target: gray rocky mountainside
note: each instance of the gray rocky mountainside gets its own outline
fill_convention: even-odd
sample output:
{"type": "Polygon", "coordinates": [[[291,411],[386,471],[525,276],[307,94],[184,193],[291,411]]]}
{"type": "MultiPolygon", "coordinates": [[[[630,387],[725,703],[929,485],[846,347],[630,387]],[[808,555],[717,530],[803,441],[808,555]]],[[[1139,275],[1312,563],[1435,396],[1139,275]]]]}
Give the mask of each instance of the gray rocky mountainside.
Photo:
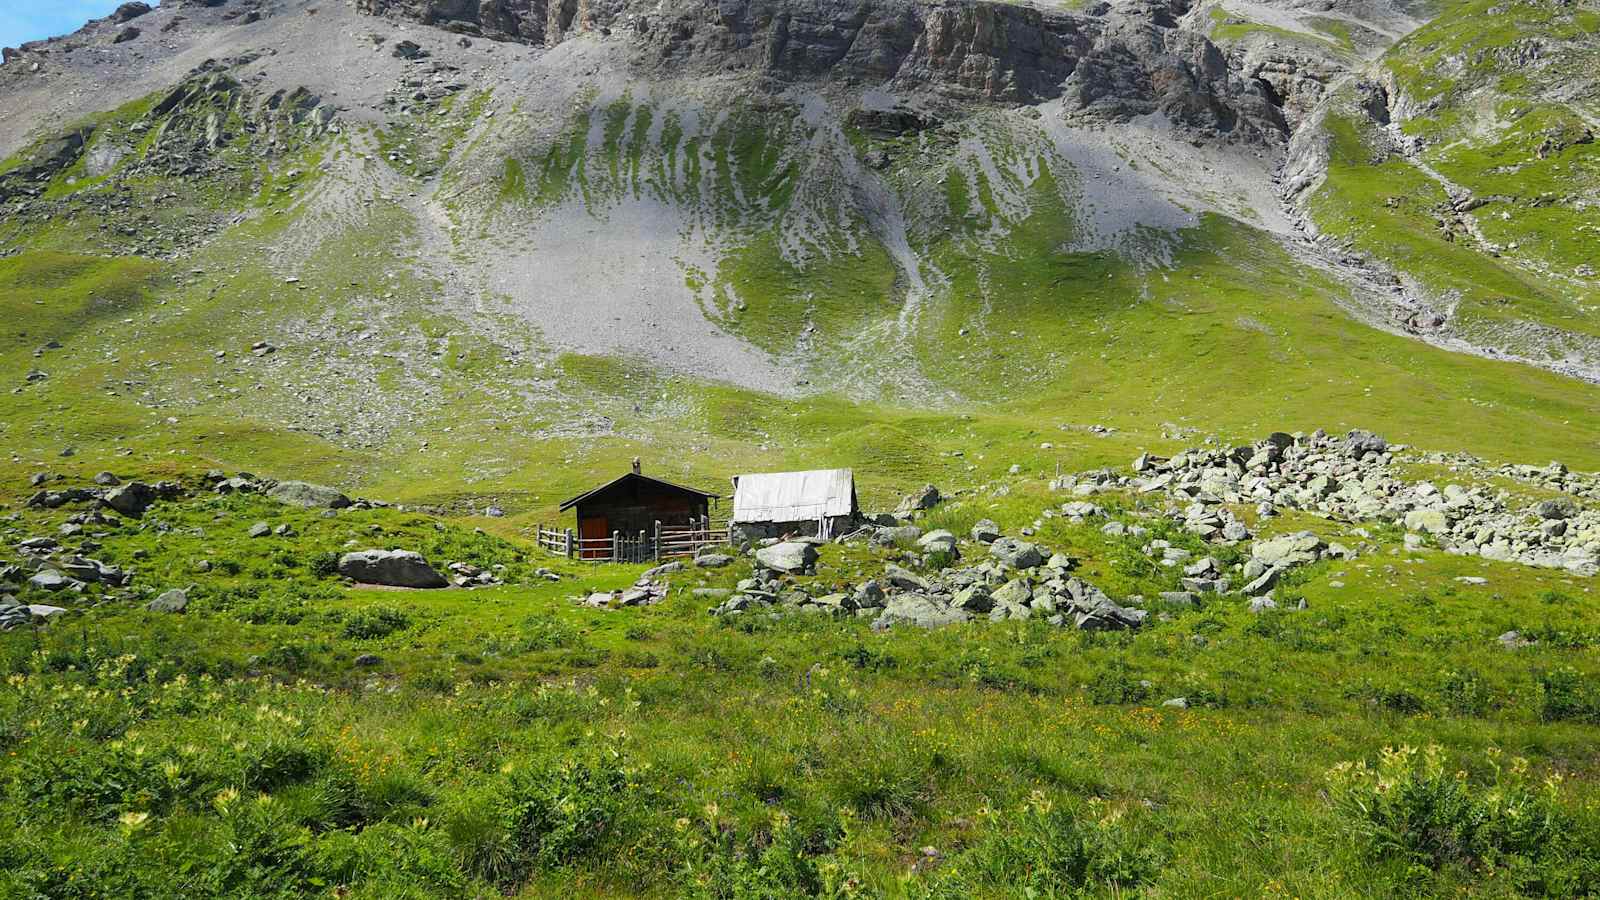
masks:
{"type": "Polygon", "coordinates": [[[1524,362],[1580,382],[1600,376],[1595,5],[1464,0],[1112,0],[1054,3],[785,0],[573,0],[171,0],[154,9],[132,2],[74,34],[7,50],[0,76],[0,249],[22,271],[58,252],[171,265],[180,315],[136,320],[152,354],[170,348],[146,393],[227,419],[250,417],[354,447],[382,447],[455,398],[546,438],[616,433],[619,419],[675,416],[680,398],[642,384],[662,376],[780,396],[826,395],[922,410],[1034,398],[1161,392],[1144,373],[1187,369],[1195,343],[1237,347],[1218,385],[1272,385],[1283,365],[1277,354],[1355,354],[1394,361],[1414,378],[1463,356],[1524,362]],[[1215,299],[1218,332],[1179,335],[1169,315],[1215,299]],[[1393,334],[1450,352],[1415,358],[1393,334]]]}

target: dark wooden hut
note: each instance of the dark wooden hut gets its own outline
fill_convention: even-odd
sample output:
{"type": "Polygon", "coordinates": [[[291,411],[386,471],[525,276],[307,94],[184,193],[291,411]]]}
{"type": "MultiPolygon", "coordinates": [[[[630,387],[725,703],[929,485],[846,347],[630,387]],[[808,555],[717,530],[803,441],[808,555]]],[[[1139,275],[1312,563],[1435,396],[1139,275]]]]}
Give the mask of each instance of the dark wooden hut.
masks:
{"type": "Polygon", "coordinates": [[[613,481],[564,502],[560,507],[560,511],[575,510],[577,523],[578,557],[588,559],[612,558],[613,550],[610,542],[615,534],[632,539],[643,533],[651,540],[655,539],[657,525],[674,529],[703,525],[709,518],[709,505],[718,495],[642,475],[636,465],[635,470],[613,481]]]}

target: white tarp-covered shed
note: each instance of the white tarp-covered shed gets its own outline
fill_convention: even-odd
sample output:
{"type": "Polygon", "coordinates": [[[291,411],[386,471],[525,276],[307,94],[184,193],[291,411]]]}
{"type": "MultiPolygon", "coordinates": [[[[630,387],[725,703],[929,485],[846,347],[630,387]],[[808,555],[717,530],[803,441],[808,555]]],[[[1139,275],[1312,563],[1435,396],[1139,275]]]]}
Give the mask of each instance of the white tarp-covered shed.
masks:
{"type": "Polygon", "coordinates": [[[852,469],[830,469],[796,472],[744,474],[733,478],[735,490],[731,526],[742,529],[751,537],[778,536],[782,533],[801,533],[829,537],[840,527],[856,518],[858,510],[852,469]]]}

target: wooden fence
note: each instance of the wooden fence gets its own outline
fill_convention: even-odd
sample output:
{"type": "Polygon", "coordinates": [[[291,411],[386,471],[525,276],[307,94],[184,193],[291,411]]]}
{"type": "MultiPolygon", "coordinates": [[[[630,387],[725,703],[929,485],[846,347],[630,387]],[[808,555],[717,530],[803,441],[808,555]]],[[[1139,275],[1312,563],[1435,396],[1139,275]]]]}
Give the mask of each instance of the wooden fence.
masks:
{"type": "Polygon", "coordinates": [[[692,557],[705,548],[730,543],[727,523],[714,523],[707,517],[685,525],[666,525],[656,522],[652,531],[625,532],[615,531],[608,537],[582,538],[573,530],[538,526],[537,543],[547,551],[575,559],[594,562],[625,562],[638,563],[692,557]]]}

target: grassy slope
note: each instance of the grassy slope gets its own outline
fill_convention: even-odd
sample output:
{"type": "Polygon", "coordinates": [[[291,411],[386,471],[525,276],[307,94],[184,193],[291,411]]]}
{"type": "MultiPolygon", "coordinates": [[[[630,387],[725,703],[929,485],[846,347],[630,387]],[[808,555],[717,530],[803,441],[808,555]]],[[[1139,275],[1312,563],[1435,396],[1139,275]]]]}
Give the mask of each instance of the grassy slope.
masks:
{"type": "MultiPolygon", "coordinates": [[[[294,421],[276,410],[280,386],[260,379],[244,349],[278,317],[302,318],[369,291],[346,288],[308,266],[304,291],[247,267],[213,298],[205,280],[177,285],[153,265],[30,254],[0,265],[4,297],[19,308],[97,293],[168,297],[187,310],[178,316],[148,297],[36,361],[34,336],[11,343],[2,360],[15,379],[36,363],[51,371],[51,379],[0,399],[15,440],[12,483],[39,465],[72,470],[174,464],[168,450],[184,450],[193,469],[217,464],[328,478],[401,499],[439,501],[463,493],[514,498],[509,508],[534,515],[642,453],[677,477],[718,485],[736,471],[769,466],[836,464],[859,468],[871,502],[884,503],[921,480],[985,479],[1015,462],[1048,466],[1057,456],[1085,452],[1117,462],[1156,437],[1167,421],[1209,429],[1239,440],[1277,427],[1375,427],[1420,444],[1533,462],[1554,456],[1588,469],[1600,458],[1587,422],[1598,412],[1595,389],[1532,369],[1449,354],[1354,324],[1330,300],[1337,293],[1238,226],[1215,220],[1186,237],[1175,269],[1136,274],[1106,258],[1054,252],[1049,218],[1030,220],[1020,255],[944,259],[958,281],[978,278],[1004,303],[989,323],[979,306],[953,302],[926,326],[929,369],[988,402],[980,409],[925,412],[836,400],[780,401],[732,388],[635,371],[613,362],[568,360],[562,370],[570,405],[623,423],[614,438],[551,438],[540,429],[548,419],[514,417],[523,405],[490,393],[482,370],[446,371],[412,429],[366,449],[283,428],[294,421]],[[1114,439],[1074,439],[1057,424],[1113,424],[1127,433],[1114,439]],[[139,394],[149,386],[170,405],[157,409],[139,394]],[[240,362],[214,363],[212,347],[225,347],[240,362]],[[1048,260],[1060,279],[1041,278],[1039,260],[1048,260]],[[51,278],[65,278],[51,295],[36,292],[51,278]],[[129,332],[142,336],[138,346],[116,349],[129,332]],[[71,461],[52,458],[66,445],[79,451],[71,461]],[[1051,454],[1034,449],[1046,440],[1064,448],[1051,454]],[[119,447],[134,451],[133,462],[116,457],[119,447]],[[126,389],[131,375],[150,383],[126,389]]],[[[343,277],[366,283],[346,253],[333,246],[343,277]]],[[[283,346],[290,369],[310,347],[283,346]]],[[[497,363],[486,369],[501,378],[516,374],[497,363]]],[[[375,272],[392,264],[379,253],[371,262],[375,272]]],[[[415,340],[428,340],[425,319],[415,340]]]]}
{"type": "MultiPolygon", "coordinates": [[[[136,567],[147,590],[193,581],[193,608],[181,618],[110,607],[44,633],[0,635],[0,729],[10,737],[0,817],[13,826],[0,879],[17,895],[70,896],[74,874],[108,894],[188,892],[316,893],[347,884],[357,896],[479,896],[497,881],[530,896],[698,896],[697,879],[765,886],[769,896],[1021,896],[1017,884],[1074,886],[1070,865],[1053,883],[1047,857],[992,843],[1030,815],[1022,809],[1034,793],[1103,827],[1090,858],[1163,896],[1504,893],[1527,871],[1409,870],[1401,857],[1369,857],[1325,796],[1327,769],[1387,745],[1439,743],[1475,779],[1488,778],[1491,746],[1568,773],[1562,808],[1596,802],[1591,725],[1545,720],[1539,673],[1571,665],[1592,676],[1599,622],[1585,584],[1564,575],[1431,553],[1380,552],[1298,574],[1286,592],[1308,598],[1310,613],[1251,616],[1237,600],[1215,602],[1134,635],[1079,634],[1020,624],[872,635],[862,623],[807,619],[722,625],[687,588],[731,584],[744,570],[674,579],[679,591],[660,607],[612,612],[576,608],[562,598],[582,587],[618,588],[637,570],[557,564],[577,583],[430,595],[354,591],[316,575],[318,559],[348,542],[414,545],[434,558],[505,564],[516,581],[541,559],[500,541],[411,514],[351,511],[329,519],[248,497],[163,505],[148,514],[171,532],[124,526],[104,536],[103,558],[136,567]],[[517,776],[586,761],[627,783],[572,781],[549,823],[605,822],[604,830],[541,850],[509,839],[503,805],[551,796],[517,776]],[[819,863],[855,880],[857,893],[829,893],[789,875],[819,863]],[[736,860],[792,825],[803,840],[776,849],[761,872],[736,860]],[[1514,627],[1544,637],[1536,649],[1487,653],[1495,635],[1514,627]],[[294,526],[297,537],[248,539],[243,531],[254,520],[294,526]],[[935,846],[948,862],[918,875],[912,867],[921,846],[935,846]],[[1191,710],[1152,708],[1170,695],[1191,698],[1191,710]],[[1457,575],[1488,577],[1487,587],[1462,586],[1457,575]]],[[[1176,577],[1095,528],[1050,521],[1040,540],[1084,558],[1082,573],[1118,594],[1170,589],[1176,577]]],[[[1007,497],[981,495],[939,512],[930,523],[963,529],[981,514],[1015,529],[1046,501],[1033,478],[1020,478],[1007,497]]],[[[849,581],[883,563],[863,549],[827,548],[817,581],[849,581]]],[[[47,532],[65,513],[27,514],[28,531],[47,532]]]]}
{"type": "MultiPolygon", "coordinates": [[[[1243,440],[1277,428],[1377,428],[1396,440],[1520,461],[1600,468],[1600,391],[1530,368],[1453,355],[1355,324],[1336,307],[1339,290],[1245,227],[1215,218],[1176,239],[1173,266],[1139,270],[1110,255],[1065,253],[1073,223],[1045,169],[1024,222],[998,245],[971,239],[996,213],[981,184],[948,187],[948,213],[972,226],[927,249],[951,282],[910,338],[931,378],[975,398],[968,408],[921,410],[821,396],[796,402],[634,369],[622,360],[562,357],[541,373],[461,338],[461,324],[429,306],[426,278],[389,278],[412,226],[398,208],[379,207],[297,267],[298,286],[250,255],[300,222],[287,202],[179,265],[72,255],[44,245],[0,263],[0,370],[14,386],[36,364],[52,377],[0,398],[9,457],[0,458],[0,494],[15,504],[30,472],[184,474],[216,465],[335,481],[375,496],[474,507],[498,497],[510,519],[443,521],[388,510],[315,517],[244,497],[164,507],[101,538],[100,557],[137,568],[141,592],[196,583],[193,611],[164,619],[113,603],[44,631],[1,636],[0,726],[4,736],[1,879],[17,895],[322,894],[348,884],[352,896],[683,896],[742,878],[776,896],[1016,896],[1073,845],[1056,823],[1030,851],[1024,806],[1033,792],[1075,815],[1095,865],[1166,896],[1509,894],[1525,870],[1369,857],[1325,796],[1327,768],[1395,743],[1441,743],[1477,783],[1490,777],[1486,748],[1500,746],[1571,775],[1560,804],[1581,820],[1597,801],[1592,725],[1548,719],[1543,673],[1566,666],[1591,679],[1600,625],[1586,584],[1567,576],[1433,553],[1403,553],[1390,533],[1365,558],[1306,571],[1284,589],[1309,600],[1310,613],[1251,616],[1237,600],[1218,601],[1135,635],[1089,635],[1016,625],[877,635],[860,622],[714,623],[688,587],[730,584],[748,570],[681,576],[665,605],[615,613],[574,608],[565,595],[630,583],[638,569],[566,566],[567,583],[541,586],[518,530],[641,454],[656,473],[712,486],[745,469],[854,465],[872,507],[928,479],[948,489],[1003,482],[1010,494],[976,494],[927,523],[964,530],[981,515],[1014,529],[1034,521],[1055,468],[1123,464],[1172,422],[1243,440]],[[316,572],[353,541],[509,566],[510,588],[424,595],[351,591],[316,572]],[[292,413],[303,368],[327,365],[346,373],[319,385],[359,409],[429,388],[405,429],[360,443],[292,413]],[[398,355],[439,352],[447,364],[420,383],[400,358],[372,360],[344,346],[386,308],[398,316],[381,349],[398,355]],[[278,360],[213,360],[305,321],[330,322],[340,336],[318,347],[283,342],[278,360]],[[524,802],[577,835],[548,849],[517,839],[504,816],[524,802]],[[621,423],[611,437],[555,437],[547,428],[576,411],[621,423]],[[1500,653],[1493,637],[1514,627],[1542,637],[1537,648],[1500,653]],[[293,525],[298,538],[250,540],[242,534],[256,520],[293,525]],[[565,395],[524,397],[512,389],[558,375],[565,395]],[[599,776],[520,780],[579,760],[599,776]],[[1154,708],[1170,695],[1192,698],[1190,711],[1154,708]],[[922,875],[924,845],[949,861],[922,875]],[[32,350],[51,336],[66,346],[34,360],[32,350]],[[1117,425],[1109,438],[1061,426],[1117,425]],[[479,523],[513,542],[471,533],[479,523]]],[[[654,163],[630,141],[637,108],[603,109],[601,155],[553,153],[516,167],[505,202],[540,202],[647,179],[654,163]]],[[[1176,577],[1090,527],[1047,521],[1041,540],[1083,557],[1083,574],[1118,596],[1172,589],[1176,577]]],[[[749,190],[782,198],[779,156],[731,141],[709,158],[757,160],[749,190]]],[[[828,547],[819,580],[846,583],[884,564],[862,551],[828,547]]],[[[765,283],[774,335],[800,318],[780,277],[817,279],[814,270],[774,273],[765,283]]],[[[68,512],[28,512],[11,537],[54,532],[68,512]]],[[[1274,526],[1347,537],[1327,522],[1289,517],[1274,526]]],[[[778,266],[769,250],[739,280],[753,288],[778,266]]],[[[1086,885],[1067,876],[1039,894],[1086,885]]]]}
{"type": "Polygon", "coordinates": [[[1588,336],[1600,334],[1600,297],[1594,275],[1579,275],[1581,266],[1594,267],[1594,239],[1600,228],[1594,202],[1600,183],[1600,145],[1593,143],[1592,124],[1600,105],[1593,76],[1600,13],[1590,5],[1459,3],[1392,49],[1383,61],[1409,105],[1420,111],[1402,123],[1403,131],[1426,142],[1422,159],[1442,176],[1485,202],[1470,213],[1495,251],[1442,222],[1453,218],[1446,188],[1419,168],[1385,149],[1370,124],[1335,115],[1329,122],[1332,157],[1327,182],[1311,204],[1312,215],[1325,232],[1392,264],[1442,296],[1458,298],[1457,316],[1464,331],[1517,341],[1507,326],[1526,321],[1588,336]],[[1547,101],[1551,92],[1578,87],[1571,101],[1547,101]],[[1522,61],[1535,41],[1542,42],[1545,50],[1522,61]]]}

